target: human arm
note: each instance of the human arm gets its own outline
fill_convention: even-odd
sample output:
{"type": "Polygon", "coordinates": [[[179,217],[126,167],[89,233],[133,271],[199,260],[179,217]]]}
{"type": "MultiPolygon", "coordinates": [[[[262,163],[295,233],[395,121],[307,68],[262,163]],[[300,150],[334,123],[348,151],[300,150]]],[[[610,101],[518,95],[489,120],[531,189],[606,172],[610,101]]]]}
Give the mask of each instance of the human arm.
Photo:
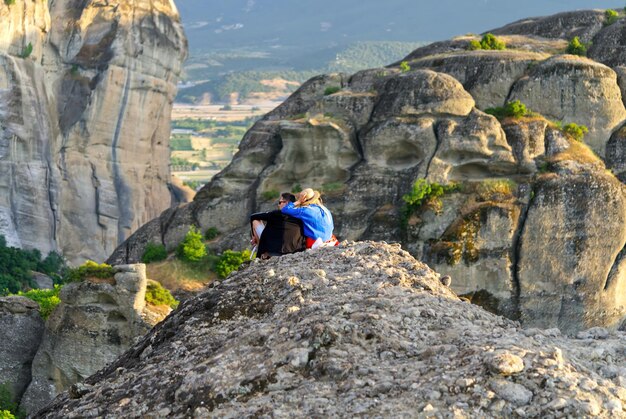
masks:
{"type": "Polygon", "coordinates": [[[284,206],[281,210],[283,214],[285,214],[298,218],[300,218],[301,214],[305,211],[305,207],[297,207],[296,208],[295,203],[289,202],[288,204],[284,206]]]}

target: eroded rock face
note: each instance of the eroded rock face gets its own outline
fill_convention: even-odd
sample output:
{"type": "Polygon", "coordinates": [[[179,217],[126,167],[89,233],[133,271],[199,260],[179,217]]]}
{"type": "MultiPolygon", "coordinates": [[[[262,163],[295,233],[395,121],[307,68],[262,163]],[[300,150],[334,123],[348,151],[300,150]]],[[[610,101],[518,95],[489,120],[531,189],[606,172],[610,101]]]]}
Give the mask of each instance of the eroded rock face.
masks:
{"type": "Polygon", "coordinates": [[[232,163],[198,194],[191,204],[164,213],[112,253],[109,262],[116,264],[138,261],[147,241],[162,238],[169,249],[175,248],[192,223],[204,230],[213,226],[224,233],[215,244],[216,250],[247,247],[249,213],[272,208],[271,192],[310,187],[321,189],[335,219],[335,234],[342,239],[399,242],[414,255],[453,279],[452,288],[459,294],[490,309],[527,324],[561,328],[569,333],[593,326],[618,327],[626,316],[623,288],[624,234],[620,224],[626,212],[623,189],[617,179],[622,179],[626,160],[624,141],[624,64],[605,59],[609,53],[597,51],[598,60],[564,54],[568,41],[575,35],[586,41],[608,38],[613,45],[622,45],[615,26],[605,26],[603,11],[582,11],[524,20],[490,32],[498,33],[509,47],[501,51],[468,51],[469,42],[478,36],[465,36],[419,48],[404,59],[410,68],[398,65],[361,71],[351,76],[335,74],[313,78],[281,106],[257,123],[245,136],[232,163]],[[443,198],[430,200],[409,215],[403,211],[404,198],[418,178],[451,186],[443,198]],[[535,113],[519,118],[496,119],[486,107],[499,107],[518,99],[535,113]],[[595,210],[583,211],[567,204],[575,198],[566,190],[570,181],[578,185],[576,191],[595,210]],[[561,129],[570,122],[587,126],[589,131],[580,143],[561,129]],[[561,314],[542,299],[549,288],[564,307],[561,314]],[[584,244],[584,249],[570,250],[572,240],[584,244]],[[334,94],[326,95],[328,87],[342,88],[334,94]],[[547,175],[553,187],[545,189],[547,175]],[[549,311],[534,308],[549,305],[549,311]],[[550,254],[550,249],[566,249],[550,254]]]}
{"type": "Polygon", "coordinates": [[[0,297],[0,370],[1,384],[8,384],[16,402],[20,399],[31,380],[31,365],[41,341],[44,328],[44,322],[39,313],[39,304],[25,297],[18,296],[0,297]]]}
{"type": "Polygon", "coordinates": [[[0,232],[6,236],[9,245],[40,249],[44,254],[52,250],[60,251],[73,262],[104,258],[133,231],[162,212],[170,204],[169,181],[169,118],[177,80],[186,51],[186,43],[175,7],[169,0],[113,1],[105,4],[65,0],[51,3],[19,2],[10,5],[0,4],[0,16],[5,23],[0,31],[0,188],[0,232]]]}
{"type": "Polygon", "coordinates": [[[368,242],[347,242],[336,248],[323,248],[254,263],[186,303],[115,362],[87,380],[83,388],[62,395],[38,414],[37,418],[103,416],[214,417],[248,416],[297,417],[392,416],[443,416],[451,414],[474,417],[546,417],[552,415],[623,417],[626,413],[626,393],[622,384],[626,378],[625,333],[598,328],[580,333],[575,340],[562,337],[558,330],[521,330],[518,323],[494,315],[459,299],[441,283],[443,278],[396,245],[368,242]]]}
{"type": "Polygon", "coordinates": [[[21,408],[30,413],[34,413],[53,399],[56,395],[88,377],[111,362],[131,346],[155,324],[162,319],[163,315],[158,316],[146,307],[145,298],[147,281],[145,271],[145,264],[116,266],[117,274],[109,280],[88,279],[83,282],[65,285],[62,289],[60,295],[61,302],[48,318],[43,339],[32,364],[32,380],[21,401],[21,408]]]}

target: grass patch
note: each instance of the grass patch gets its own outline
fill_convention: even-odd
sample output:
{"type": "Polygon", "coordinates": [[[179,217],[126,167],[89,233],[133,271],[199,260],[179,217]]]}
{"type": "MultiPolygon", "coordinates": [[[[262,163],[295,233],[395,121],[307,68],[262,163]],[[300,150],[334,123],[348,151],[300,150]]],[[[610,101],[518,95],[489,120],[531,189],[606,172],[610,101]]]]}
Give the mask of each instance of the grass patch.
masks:
{"type": "Polygon", "coordinates": [[[490,179],[482,181],[475,189],[479,199],[483,201],[497,201],[513,196],[513,193],[517,187],[517,184],[513,181],[509,179],[490,179]]]}
{"type": "Polygon", "coordinates": [[[146,266],[147,276],[152,279],[157,281],[166,288],[171,291],[183,290],[184,291],[197,291],[218,278],[212,270],[217,257],[211,255],[201,262],[192,264],[176,259],[172,259],[165,261],[152,263],[146,266]]]}

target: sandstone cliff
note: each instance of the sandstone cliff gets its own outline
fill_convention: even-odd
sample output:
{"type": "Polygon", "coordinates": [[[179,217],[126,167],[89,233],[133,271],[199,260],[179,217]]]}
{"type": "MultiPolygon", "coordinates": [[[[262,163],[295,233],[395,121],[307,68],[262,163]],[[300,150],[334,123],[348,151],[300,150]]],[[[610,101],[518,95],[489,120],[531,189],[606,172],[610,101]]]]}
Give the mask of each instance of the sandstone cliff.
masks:
{"type": "Polygon", "coordinates": [[[63,0],[50,2],[18,1],[10,5],[0,1],[0,125],[0,232],[11,246],[40,249],[44,254],[52,250],[60,251],[73,262],[104,258],[135,229],[156,216],[170,205],[169,178],[169,117],[177,80],[186,51],[186,42],[175,6],[171,0],[108,1],[63,0]]]}
{"type": "Polygon", "coordinates": [[[336,248],[323,248],[263,261],[258,260],[183,305],[115,362],[60,397],[34,417],[42,418],[131,417],[420,417],[626,417],[626,333],[597,328],[582,332],[572,339],[564,338],[558,330],[521,329],[518,324],[460,300],[442,282],[443,278],[396,245],[367,242],[347,242],[336,248]]]}
{"type": "Polygon", "coordinates": [[[525,326],[558,327],[570,333],[594,326],[620,327],[626,315],[626,279],[624,267],[626,196],[621,179],[626,179],[624,80],[626,61],[623,52],[626,18],[605,26],[603,10],[576,12],[525,20],[493,31],[508,45],[506,50],[467,50],[470,40],[480,38],[465,36],[420,48],[405,58],[411,70],[403,72],[398,64],[352,74],[328,74],[311,79],[281,105],[248,130],[232,163],[196,196],[192,204],[169,210],[142,227],[108,259],[114,264],[138,261],[147,242],[163,243],[173,250],[192,223],[204,229],[214,227],[225,233],[217,244],[222,248],[246,246],[248,214],[272,206],[264,198],[270,190],[285,191],[298,186],[320,188],[336,219],[336,234],[342,239],[367,239],[397,242],[437,271],[454,277],[453,290],[497,312],[522,321],[525,326]],[[442,206],[421,208],[404,227],[401,220],[402,197],[420,177],[438,183],[456,183],[460,188],[442,198],[442,206]],[[533,117],[497,119],[483,110],[518,99],[536,113],[533,117]],[[563,54],[572,36],[594,42],[587,58],[563,54]],[[587,125],[589,132],[581,144],[559,130],[557,122],[587,125]],[[341,88],[330,95],[328,87],[341,88]]]}

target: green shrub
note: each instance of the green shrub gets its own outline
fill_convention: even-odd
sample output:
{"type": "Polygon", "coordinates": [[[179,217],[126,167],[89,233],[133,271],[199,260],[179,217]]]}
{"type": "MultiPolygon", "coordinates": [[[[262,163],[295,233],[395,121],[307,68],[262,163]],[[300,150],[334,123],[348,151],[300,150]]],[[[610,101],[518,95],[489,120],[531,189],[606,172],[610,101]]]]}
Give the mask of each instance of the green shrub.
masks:
{"type": "Polygon", "coordinates": [[[15,4],[15,0],[4,0],[4,3],[9,6],[15,4]]]}
{"type": "Polygon", "coordinates": [[[41,254],[38,250],[25,250],[7,246],[5,236],[0,235],[0,295],[14,294],[24,289],[34,288],[35,284],[32,281],[32,271],[40,271],[45,273],[52,277],[55,282],[60,282],[60,274],[64,267],[64,263],[61,257],[57,254],[51,254],[42,261],[41,254]]]}
{"type": "Polygon", "coordinates": [[[579,125],[575,123],[569,123],[563,127],[563,132],[569,135],[577,141],[582,141],[584,137],[588,132],[588,128],[584,125],[579,125]]]}
{"type": "Polygon", "coordinates": [[[27,46],[23,48],[23,49],[20,55],[21,58],[26,58],[30,56],[33,50],[33,46],[32,43],[29,42],[27,46]]]}
{"type": "Polygon", "coordinates": [[[8,383],[4,383],[0,385],[0,419],[4,419],[25,418],[26,416],[24,412],[19,408],[18,403],[13,400],[13,393],[8,383]]]}
{"type": "Polygon", "coordinates": [[[212,240],[219,236],[220,234],[219,230],[217,228],[213,227],[209,227],[205,232],[205,234],[204,236],[206,240],[212,240]]]}
{"type": "Polygon", "coordinates": [[[330,95],[340,91],[341,89],[341,87],[337,86],[328,86],[324,91],[324,96],[330,95]]]}
{"type": "Polygon", "coordinates": [[[246,250],[239,252],[230,250],[226,250],[221,256],[217,262],[215,267],[215,271],[220,278],[226,278],[232,271],[236,271],[244,261],[248,260],[250,256],[250,251],[246,250]]]}
{"type": "Polygon", "coordinates": [[[263,192],[262,194],[262,198],[267,201],[275,200],[276,199],[280,196],[280,192],[277,190],[271,189],[273,190],[268,190],[263,192]]]}
{"type": "Polygon", "coordinates": [[[407,72],[411,70],[411,68],[407,61],[402,61],[400,64],[400,69],[403,73],[407,72]]]}
{"type": "Polygon", "coordinates": [[[410,216],[424,205],[428,203],[431,204],[436,211],[441,210],[441,201],[439,198],[446,193],[458,190],[458,185],[453,183],[445,186],[435,182],[431,183],[424,179],[418,179],[414,184],[410,193],[406,194],[402,197],[405,203],[401,211],[402,217],[402,224],[406,225],[410,216]]]}
{"type": "Polygon", "coordinates": [[[54,309],[60,302],[59,294],[61,289],[61,285],[54,285],[54,289],[33,289],[26,292],[20,292],[17,294],[30,299],[38,303],[40,308],[39,311],[41,316],[44,320],[47,319],[54,309]]]}
{"type": "Polygon", "coordinates": [[[169,290],[163,287],[159,282],[155,281],[149,281],[147,285],[145,300],[148,303],[154,305],[166,305],[174,309],[178,307],[179,303],[172,295],[169,290]]]}
{"type": "Polygon", "coordinates": [[[69,268],[63,278],[63,283],[72,282],[80,282],[87,278],[92,277],[103,279],[113,278],[115,273],[112,266],[104,263],[100,264],[90,260],[88,260],[82,265],[76,268],[69,268]]]}
{"type": "Polygon", "coordinates": [[[149,263],[157,261],[161,261],[166,259],[168,255],[166,248],[163,244],[157,244],[151,242],[147,244],[141,259],[143,263],[149,263]]]}
{"type": "Polygon", "coordinates": [[[469,42],[468,49],[471,50],[480,50],[478,49],[487,50],[503,50],[507,47],[504,42],[500,40],[491,33],[486,33],[482,38],[480,42],[473,40],[469,42]]]}
{"type": "Polygon", "coordinates": [[[472,40],[469,42],[468,49],[469,50],[478,50],[482,49],[480,42],[481,41],[476,40],[472,40]]]}
{"type": "Polygon", "coordinates": [[[531,116],[533,113],[529,110],[527,108],[525,104],[518,100],[505,103],[507,104],[503,107],[489,108],[485,110],[485,113],[492,115],[499,119],[502,119],[506,117],[520,118],[526,116],[531,116]]]}
{"type": "Polygon", "coordinates": [[[568,45],[565,51],[569,54],[577,55],[582,56],[586,56],[588,45],[589,44],[582,43],[577,35],[568,43],[568,45]]]}
{"type": "Polygon", "coordinates": [[[610,9],[606,10],[605,11],[605,20],[604,25],[608,26],[614,24],[618,19],[619,15],[617,11],[610,9]]]}
{"type": "Polygon", "coordinates": [[[297,183],[292,187],[291,192],[292,194],[296,194],[302,191],[302,187],[300,183],[297,183]]]}
{"type": "Polygon", "coordinates": [[[180,259],[190,262],[198,262],[207,255],[206,247],[202,240],[202,236],[196,227],[192,225],[186,235],[182,243],[178,246],[177,253],[180,259]]]}

